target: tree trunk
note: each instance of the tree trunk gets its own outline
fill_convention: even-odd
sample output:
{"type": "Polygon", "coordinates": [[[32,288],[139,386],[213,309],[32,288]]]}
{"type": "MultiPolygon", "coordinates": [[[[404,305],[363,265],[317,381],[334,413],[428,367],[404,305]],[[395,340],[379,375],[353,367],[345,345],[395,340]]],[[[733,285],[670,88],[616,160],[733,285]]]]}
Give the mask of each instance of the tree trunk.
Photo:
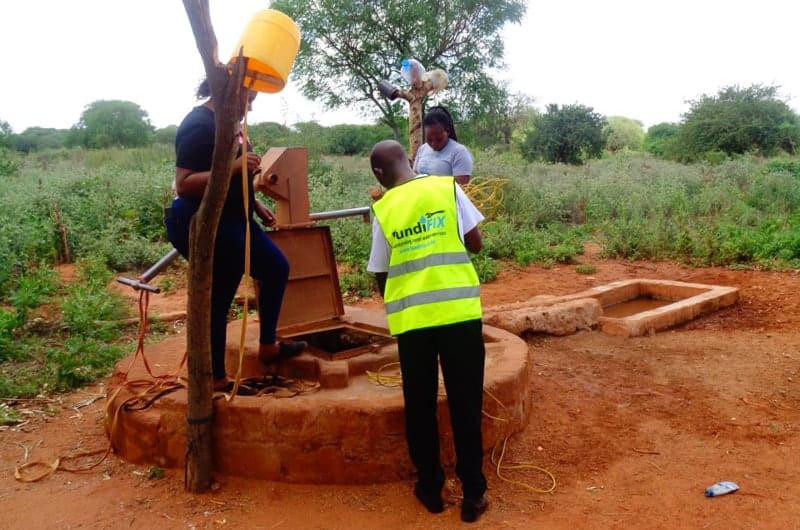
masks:
{"type": "Polygon", "coordinates": [[[207,0],[183,0],[210,85],[212,97],[215,102],[215,143],[210,177],[202,201],[190,227],[187,317],[187,364],[188,374],[187,441],[185,468],[185,490],[196,493],[210,490],[213,465],[213,401],[210,328],[211,286],[216,232],[230,182],[232,164],[236,147],[235,127],[237,119],[237,104],[242,84],[245,61],[238,61],[231,76],[226,65],[218,63],[216,38],[211,24],[207,0]]]}

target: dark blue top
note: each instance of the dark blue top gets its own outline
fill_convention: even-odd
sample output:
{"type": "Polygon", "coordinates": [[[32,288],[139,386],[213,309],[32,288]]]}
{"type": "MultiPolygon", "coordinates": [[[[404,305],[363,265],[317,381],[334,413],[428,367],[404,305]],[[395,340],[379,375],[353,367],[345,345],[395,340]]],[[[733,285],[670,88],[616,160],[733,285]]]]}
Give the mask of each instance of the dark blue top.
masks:
{"type": "MultiPolygon", "coordinates": [[[[203,105],[194,108],[187,114],[177,130],[175,143],[176,159],[176,166],[198,172],[211,170],[215,138],[215,132],[214,111],[203,105]]],[[[241,172],[232,175],[228,192],[222,212],[222,216],[226,218],[237,217],[243,220],[243,202],[241,172]]],[[[251,179],[248,178],[249,211],[251,215],[255,198],[251,179]]],[[[241,145],[237,151],[237,157],[242,155],[241,145]]],[[[252,151],[252,147],[248,144],[248,151],[252,151]]],[[[183,198],[191,203],[193,199],[183,198]]]]}

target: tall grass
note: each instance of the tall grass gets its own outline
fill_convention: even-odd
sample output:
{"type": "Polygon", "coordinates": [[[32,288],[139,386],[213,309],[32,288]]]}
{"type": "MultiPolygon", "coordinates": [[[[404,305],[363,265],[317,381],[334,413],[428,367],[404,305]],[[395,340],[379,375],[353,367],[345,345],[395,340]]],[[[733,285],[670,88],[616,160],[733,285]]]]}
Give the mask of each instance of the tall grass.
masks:
{"type": "Polygon", "coordinates": [[[710,265],[758,266],[772,268],[796,267],[800,265],[798,213],[800,202],[800,177],[794,170],[798,167],[796,159],[778,159],[767,161],[751,157],[743,157],[716,165],[682,165],[657,159],[645,154],[625,152],[582,166],[532,164],[527,166],[508,161],[509,154],[479,158],[477,174],[508,177],[511,181],[506,192],[506,230],[499,233],[500,248],[492,251],[505,258],[535,252],[538,244],[554,249],[592,236],[602,244],[606,256],[651,260],[672,259],[699,266],[710,265]]]}
{"type": "MultiPolygon", "coordinates": [[[[156,146],[145,149],[88,151],[66,150],[39,152],[17,160],[0,177],[0,396],[23,396],[68,389],[107,373],[114,361],[125,353],[119,329],[110,323],[124,314],[123,304],[105,289],[113,271],[144,270],[171,248],[165,239],[161,209],[170,201],[174,162],[170,147],[156,146]],[[59,286],[52,266],[65,261],[81,263],[82,279],[70,287],[59,286]]],[[[743,157],[713,165],[682,165],[626,151],[579,167],[528,163],[510,152],[477,151],[474,182],[491,182],[505,199],[482,226],[485,250],[473,260],[483,282],[494,280],[504,262],[543,266],[577,262],[587,239],[600,242],[606,256],[634,259],[677,260],[697,266],[714,265],[775,268],[800,268],[800,161],[796,158],[763,159],[743,157]]],[[[323,157],[315,153],[309,163],[309,196],[312,213],[372,205],[367,189],[376,184],[365,157],[323,157]]],[[[374,289],[373,277],[365,271],[370,245],[370,227],[358,217],[324,221],[330,227],[343,293],[363,297],[374,289]]]]}
{"type": "Polygon", "coordinates": [[[145,149],[88,151],[81,150],[45,152],[29,155],[15,175],[3,177],[0,195],[0,296],[6,295],[13,289],[22,272],[35,263],[70,262],[90,257],[99,258],[115,271],[145,266],[164,253],[168,246],[164,241],[162,224],[163,206],[169,199],[174,163],[169,151],[161,146],[145,149]]]}

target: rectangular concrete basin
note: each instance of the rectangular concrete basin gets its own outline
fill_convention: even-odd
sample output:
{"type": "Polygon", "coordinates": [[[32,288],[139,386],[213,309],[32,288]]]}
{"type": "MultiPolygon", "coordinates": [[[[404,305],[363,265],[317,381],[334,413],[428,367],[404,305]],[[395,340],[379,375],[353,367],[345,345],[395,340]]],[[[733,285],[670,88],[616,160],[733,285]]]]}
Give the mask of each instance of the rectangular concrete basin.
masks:
{"type": "Polygon", "coordinates": [[[640,336],[668,328],[691,320],[699,316],[733,304],[740,298],[738,288],[664,280],[635,279],[621,281],[590,289],[564,298],[568,299],[589,297],[597,299],[606,312],[607,308],[612,316],[603,314],[599,319],[600,329],[605,333],[617,336],[640,336]],[[645,310],[631,313],[630,308],[620,308],[624,304],[637,305],[637,301],[645,310]]]}

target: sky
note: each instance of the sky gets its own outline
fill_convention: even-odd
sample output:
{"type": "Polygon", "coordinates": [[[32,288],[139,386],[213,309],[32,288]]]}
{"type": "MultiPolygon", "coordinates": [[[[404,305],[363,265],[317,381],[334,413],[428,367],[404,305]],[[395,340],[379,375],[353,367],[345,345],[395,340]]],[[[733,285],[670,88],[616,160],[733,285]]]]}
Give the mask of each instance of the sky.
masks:
{"type": "MultiPolygon", "coordinates": [[[[790,0],[673,0],[667,3],[638,0],[529,0],[525,20],[504,29],[506,70],[495,73],[515,92],[527,95],[541,111],[548,104],[582,104],[605,116],[623,116],[641,121],[645,127],[664,122],[679,122],[690,101],[732,85],[746,87],[755,84],[777,86],[789,106],[800,113],[800,72],[796,24],[800,17],[800,5],[790,0]]],[[[65,129],[77,123],[85,107],[96,100],[124,100],[139,104],[155,127],[176,126],[196,102],[194,92],[205,71],[181,0],[36,0],[14,1],[0,1],[0,62],[3,74],[0,84],[0,120],[8,122],[17,134],[32,126],[65,129]]],[[[290,76],[288,86],[278,94],[260,94],[248,119],[251,124],[271,120],[285,125],[314,120],[326,126],[342,123],[366,123],[375,119],[343,111],[329,111],[299,95],[290,76]]],[[[211,17],[223,61],[232,51],[251,16],[270,5],[266,0],[210,0],[211,17]]]]}

